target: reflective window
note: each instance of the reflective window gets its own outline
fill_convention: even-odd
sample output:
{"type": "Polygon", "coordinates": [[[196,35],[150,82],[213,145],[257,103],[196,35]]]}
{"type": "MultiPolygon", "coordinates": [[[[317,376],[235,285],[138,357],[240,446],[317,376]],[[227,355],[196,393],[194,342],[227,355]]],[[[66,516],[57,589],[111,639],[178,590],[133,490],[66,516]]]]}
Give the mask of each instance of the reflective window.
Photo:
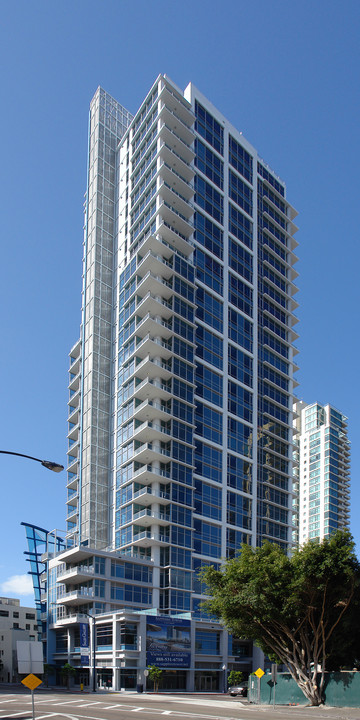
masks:
{"type": "Polygon", "coordinates": [[[223,191],[223,161],[197,138],[195,140],[195,151],[196,155],[195,160],[195,166],[211,180],[215,184],[223,191]]]}
{"type": "Polygon", "coordinates": [[[195,212],[194,217],[194,226],[195,230],[194,235],[195,240],[203,245],[206,249],[222,259],[223,259],[223,231],[209,219],[204,216],[199,212],[195,212]]]}
{"type": "Polygon", "coordinates": [[[220,223],[223,224],[223,196],[201,177],[196,175],[194,179],[195,196],[194,197],[195,202],[216,220],[220,223]]]}
{"type": "Polygon", "coordinates": [[[221,154],[223,154],[223,129],[221,126],[209,112],[196,100],[195,103],[195,114],[196,118],[195,125],[195,130],[210,144],[221,154]]]}
{"type": "Polygon", "coordinates": [[[252,158],[250,154],[229,134],[229,163],[241,174],[252,184],[252,158]]]}
{"type": "Polygon", "coordinates": [[[242,181],[236,174],[229,170],[229,195],[232,200],[250,215],[252,215],[253,208],[252,199],[252,191],[247,184],[242,181]]]}

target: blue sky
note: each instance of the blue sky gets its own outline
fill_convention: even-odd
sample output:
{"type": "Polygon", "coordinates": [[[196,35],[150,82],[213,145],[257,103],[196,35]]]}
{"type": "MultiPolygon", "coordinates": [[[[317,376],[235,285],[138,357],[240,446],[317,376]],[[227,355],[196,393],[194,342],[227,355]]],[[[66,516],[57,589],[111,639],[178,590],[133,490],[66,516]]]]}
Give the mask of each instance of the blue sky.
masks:
{"type": "MultiPolygon", "coordinates": [[[[81,0],[42,0],[3,2],[0,44],[2,111],[0,118],[2,143],[1,164],[1,332],[2,448],[65,463],[68,350],[79,336],[83,220],[82,209],[86,178],[88,104],[99,84],[133,113],[160,72],[165,73],[183,89],[191,80],[249,140],[269,164],[287,183],[289,201],[298,209],[299,333],[299,396],[306,401],[330,402],[348,416],[352,451],[352,530],[360,549],[360,529],[358,520],[360,455],[358,439],[360,430],[359,391],[352,365],[359,354],[359,221],[359,65],[360,3],[356,0],[251,0],[180,0],[81,0]]],[[[65,473],[57,475],[30,461],[2,455],[0,594],[18,597],[26,588],[22,576],[27,573],[23,520],[49,529],[65,527],[65,473]]],[[[21,594],[23,604],[32,604],[32,594],[21,594]]]]}

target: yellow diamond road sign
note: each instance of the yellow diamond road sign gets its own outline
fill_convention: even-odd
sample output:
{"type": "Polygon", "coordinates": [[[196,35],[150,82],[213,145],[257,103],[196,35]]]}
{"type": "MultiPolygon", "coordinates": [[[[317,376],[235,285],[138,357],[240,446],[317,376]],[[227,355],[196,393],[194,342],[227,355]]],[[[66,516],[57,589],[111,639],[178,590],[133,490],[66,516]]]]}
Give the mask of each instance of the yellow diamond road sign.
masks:
{"type": "Polygon", "coordinates": [[[42,683],[42,680],[41,680],[33,674],[29,674],[21,681],[25,686],[32,690],[33,690],[37,687],[42,683]]]}
{"type": "Polygon", "coordinates": [[[255,672],[254,674],[260,679],[264,674],[265,674],[263,670],[259,667],[255,672]]]}

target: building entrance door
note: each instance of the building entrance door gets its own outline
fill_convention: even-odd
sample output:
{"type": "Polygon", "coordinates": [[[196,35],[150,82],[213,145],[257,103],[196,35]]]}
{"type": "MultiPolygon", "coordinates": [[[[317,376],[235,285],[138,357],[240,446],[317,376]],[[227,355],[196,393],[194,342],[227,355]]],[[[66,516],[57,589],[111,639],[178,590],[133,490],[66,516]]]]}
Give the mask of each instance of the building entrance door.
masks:
{"type": "Polygon", "coordinates": [[[218,690],[218,673],[212,673],[200,672],[196,672],[195,682],[196,690],[200,692],[213,692],[218,690]]]}

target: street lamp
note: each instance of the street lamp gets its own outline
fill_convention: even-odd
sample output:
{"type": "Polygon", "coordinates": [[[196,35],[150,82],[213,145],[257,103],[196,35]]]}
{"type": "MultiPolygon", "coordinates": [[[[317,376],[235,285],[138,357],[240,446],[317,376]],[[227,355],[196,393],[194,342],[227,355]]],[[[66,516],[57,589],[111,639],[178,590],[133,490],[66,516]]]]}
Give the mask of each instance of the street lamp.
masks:
{"type": "Polygon", "coordinates": [[[227,665],[225,664],[222,665],[223,675],[223,693],[226,693],[226,675],[227,665]]]}
{"type": "Polygon", "coordinates": [[[64,466],[54,462],[46,460],[42,460],[38,458],[31,456],[15,452],[9,451],[0,450],[0,454],[5,454],[23,457],[39,462],[48,469],[58,473],[64,470],[64,466]]]}

